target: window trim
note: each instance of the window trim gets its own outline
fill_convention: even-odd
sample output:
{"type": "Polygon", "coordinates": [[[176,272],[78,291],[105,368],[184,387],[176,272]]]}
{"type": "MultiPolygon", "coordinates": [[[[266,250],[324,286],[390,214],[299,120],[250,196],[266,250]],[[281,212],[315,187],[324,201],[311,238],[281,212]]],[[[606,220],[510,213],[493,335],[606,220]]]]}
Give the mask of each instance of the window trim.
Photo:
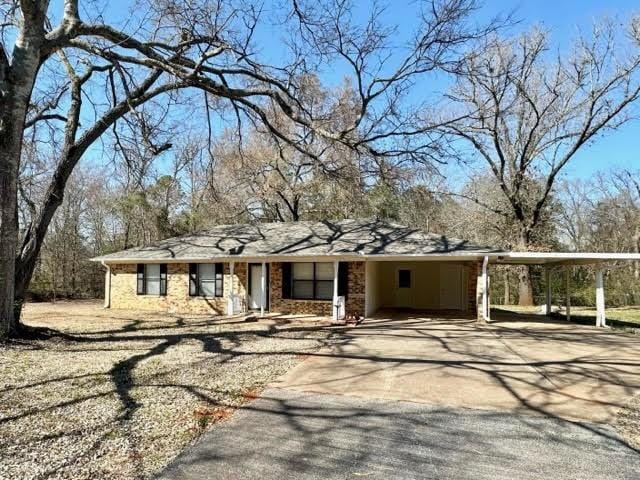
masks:
{"type": "Polygon", "coordinates": [[[199,263],[189,263],[189,296],[192,297],[215,298],[220,298],[224,297],[224,262],[201,262],[199,263]],[[200,265],[214,265],[214,275],[213,279],[214,289],[214,295],[208,295],[203,293],[202,284],[200,280],[200,265]],[[195,292],[194,289],[194,285],[195,283],[195,292]]]}
{"type": "Polygon", "coordinates": [[[291,262],[291,286],[290,299],[295,300],[318,301],[333,301],[333,285],[334,279],[329,280],[319,279],[317,277],[317,265],[321,263],[327,263],[331,264],[331,262],[291,262]],[[313,275],[311,279],[295,279],[295,265],[299,264],[311,264],[313,267],[313,275]],[[312,296],[295,296],[295,288],[296,282],[312,282],[312,296]],[[331,297],[325,298],[318,297],[318,283],[331,283],[332,287],[331,297]]]}

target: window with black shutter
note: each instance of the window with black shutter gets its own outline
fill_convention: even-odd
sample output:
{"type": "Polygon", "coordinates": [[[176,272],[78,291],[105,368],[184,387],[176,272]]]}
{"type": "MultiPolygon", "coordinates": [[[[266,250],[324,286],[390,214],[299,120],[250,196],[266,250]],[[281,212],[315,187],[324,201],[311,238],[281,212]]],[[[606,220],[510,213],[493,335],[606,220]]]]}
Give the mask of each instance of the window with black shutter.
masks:
{"type": "Polygon", "coordinates": [[[224,263],[199,263],[199,264],[189,264],[189,292],[190,296],[223,297],[224,263]]]}
{"type": "Polygon", "coordinates": [[[310,263],[297,262],[292,264],[291,283],[291,298],[295,299],[318,300],[331,300],[333,297],[333,281],[334,271],[333,263],[326,262],[310,263]]]}
{"type": "Polygon", "coordinates": [[[138,264],[137,269],[137,295],[166,295],[167,285],[167,264],[138,264]]]}

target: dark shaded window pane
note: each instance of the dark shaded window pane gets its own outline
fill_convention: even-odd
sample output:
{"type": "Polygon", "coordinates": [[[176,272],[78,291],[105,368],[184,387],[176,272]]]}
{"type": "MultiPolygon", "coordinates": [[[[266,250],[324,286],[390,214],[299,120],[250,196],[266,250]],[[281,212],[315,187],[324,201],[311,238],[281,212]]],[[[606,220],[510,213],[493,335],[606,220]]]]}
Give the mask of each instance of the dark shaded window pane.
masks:
{"type": "Polygon", "coordinates": [[[398,284],[399,288],[411,288],[411,270],[401,269],[399,270],[398,271],[398,284]]]}
{"type": "Polygon", "coordinates": [[[293,299],[313,299],[313,280],[294,280],[293,285],[293,299]]]}
{"type": "Polygon", "coordinates": [[[333,281],[316,281],[316,298],[322,300],[331,300],[333,297],[333,281]]]}

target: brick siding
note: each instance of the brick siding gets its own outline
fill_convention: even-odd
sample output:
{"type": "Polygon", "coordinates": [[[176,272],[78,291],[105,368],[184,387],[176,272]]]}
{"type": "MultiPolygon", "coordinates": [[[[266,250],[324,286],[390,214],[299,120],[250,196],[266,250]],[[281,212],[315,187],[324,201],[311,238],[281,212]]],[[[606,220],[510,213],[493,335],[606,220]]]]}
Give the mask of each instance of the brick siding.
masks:
{"type": "MultiPolygon", "coordinates": [[[[223,297],[211,297],[189,296],[189,287],[188,264],[167,264],[167,292],[166,296],[152,295],[137,295],[137,264],[123,264],[111,265],[111,307],[119,309],[135,309],[159,311],[166,311],[172,313],[212,313],[218,315],[226,314],[231,284],[231,277],[228,262],[224,265],[223,297]]],[[[236,263],[234,270],[234,293],[244,300],[245,296],[246,274],[246,263],[236,263]]]]}

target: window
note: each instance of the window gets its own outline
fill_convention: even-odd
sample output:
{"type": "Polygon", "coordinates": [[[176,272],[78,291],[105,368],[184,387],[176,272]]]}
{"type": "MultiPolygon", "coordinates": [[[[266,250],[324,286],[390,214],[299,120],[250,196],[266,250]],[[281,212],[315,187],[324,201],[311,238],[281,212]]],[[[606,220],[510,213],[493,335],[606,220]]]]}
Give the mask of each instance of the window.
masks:
{"type": "Polygon", "coordinates": [[[331,300],[333,297],[333,276],[334,278],[333,263],[295,263],[291,264],[291,298],[296,299],[323,300],[331,300]]]}
{"type": "Polygon", "coordinates": [[[201,263],[199,264],[189,264],[189,277],[190,281],[189,292],[190,296],[223,297],[223,263],[201,263]]]}
{"type": "Polygon", "coordinates": [[[401,288],[411,288],[411,270],[405,269],[399,269],[398,272],[398,287],[401,288]]]}
{"type": "Polygon", "coordinates": [[[138,264],[137,269],[137,295],[166,295],[167,283],[167,264],[138,264]]]}

